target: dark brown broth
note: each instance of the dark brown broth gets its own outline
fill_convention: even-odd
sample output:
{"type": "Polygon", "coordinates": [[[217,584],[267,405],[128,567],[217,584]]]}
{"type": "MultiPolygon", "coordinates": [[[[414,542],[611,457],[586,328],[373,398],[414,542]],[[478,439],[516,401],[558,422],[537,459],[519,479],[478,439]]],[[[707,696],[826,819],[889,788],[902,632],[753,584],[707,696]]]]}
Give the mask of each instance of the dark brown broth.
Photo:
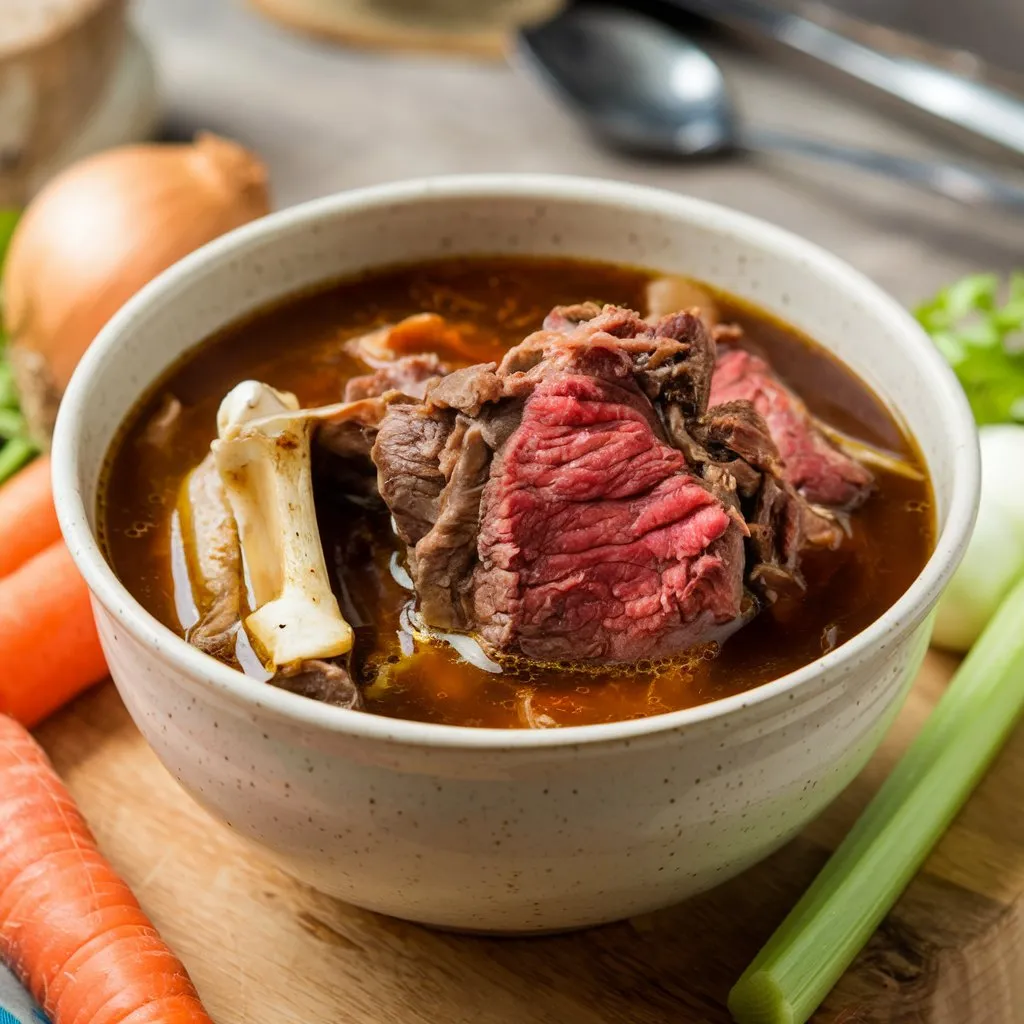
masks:
{"type": "MultiPolygon", "coordinates": [[[[386,514],[370,513],[322,485],[317,495],[323,543],[343,612],[357,632],[353,666],[366,691],[368,710],[384,715],[460,725],[514,727],[532,724],[583,724],[639,717],[696,705],[748,689],[803,666],[820,655],[826,642],[843,642],[870,624],[908,588],[931,551],[934,518],[928,484],[880,474],[875,493],[854,517],[854,539],[840,555],[820,555],[805,566],[810,589],[799,607],[767,611],[725,643],[715,659],[693,658],[688,663],[591,673],[532,667],[495,676],[466,664],[445,647],[426,646],[411,658],[399,660],[398,616],[409,595],[393,580],[387,564],[397,549],[386,514]]],[[[338,401],[346,378],[366,368],[342,350],[344,339],[423,310],[474,323],[481,333],[480,360],[490,359],[538,326],[551,306],[591,298],[641,309],[651,272],[596,263],[525,258],[477,258],[440,261],[386,270],[289,301],[227,330],[191,353],[132,415],[111,460],[102,496],[107,550],[120,579],[152,614],[182,636],[175,596],[187,607],[190,595],[175,595],[171,571],[171,518],[181,480],[208,450],[220,398],[241,379],[256,378],[296,393],[306,406],[338,401]],[[170,393],[185,406],[170,447],[146,442],[145,431],[170,393]]],[[[798,332],[751,307],[716,292],[725,319],[741,323],[749,343],[763,351],[814,411],[838,428],[920,464],[916,449],[878,399],[849,370],[798,332]]]]}

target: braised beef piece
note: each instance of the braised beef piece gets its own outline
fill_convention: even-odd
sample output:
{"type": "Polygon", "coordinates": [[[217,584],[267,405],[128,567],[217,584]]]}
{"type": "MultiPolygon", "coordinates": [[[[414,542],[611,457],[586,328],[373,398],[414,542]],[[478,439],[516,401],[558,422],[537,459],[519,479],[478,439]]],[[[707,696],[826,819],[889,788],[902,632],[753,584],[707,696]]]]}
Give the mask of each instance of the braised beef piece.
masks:
{"type": "Polygon", "coordinates": [[[784,384],[764,359],[740,348],[725,348],[719,354],[711,385],[710,407],[738,401],[748,401],[765,420],[785,467],[785,478],[811,503],[845,509],[856,508],[870,493],[873,477],[866,468],[834,447],[817,427],[802,400],[784,384]]]}
{"type": "Polygon", "coordinates": [[[269,682],[279,688],[332,705],[359,710],[363,708],[362,694],[344,667],[331,661],[311,660],[302,663],[295,671],[279,672],[269,682]]]}
{"type": "Polygon", "coordinates": [[[509,385],[507,377],[499,376],[495,363],[476,365],[457,370],[432,383],[428,389],[429,402],[433,407],[461,411],[471,416],[479,417],[487,406],[503,398],[509,385]]]}
{"type": "Polygon", "coordinates": [[[622,349],[631,355],[637,381],[649,399],[675,403],[688,419],[700,415],[707,409],[715,358],[715,342],[695,311],[683,311],[667,314],[652,324],[644,320],[635,311],[613,306],[598,307],[594,302],[580,305],[556,307],[546,317],[542,329],[511,350],[502,365],[506,370],[521,366],[524,353],[542,352],[554,342],[553,335],[567,339],[574,345],[605,344],[616,338],[622,349]]]}
{"type": "Polygon", "coordinates": [[[415,398],[423,398],[428,384],[432,380],[446,373],[447,369],[435,353],[406,355],[368,374],[352,378],[347,382],[344,392],[344,401],[354,401],[383,395],[389,391],[395,390],[415,398]]]}
{"type": "Polygon", "coordinates": [[[407,544],[415,545],[437,520],[440,494],[445,484],[445,478],[440,465],[440,459],[453,425],[449,418],[434,413],[429,406],[416,403],[393,406],[381,423],[371,454],[378,471],[378,487],[380,495],[391,511],[397,535],[407,544]]]}
{"type": "Polygon", "coordinates": [[[540,660],[626,662],[677,654],[694,644],[722,638],[742,623],[744,527],[687,464],[684,455],[664,442],[652,405],[640,389],[630,355],[621,349],[594,344],[577,350],[552,373],[542,375],[523,408],[521,423],[496,457],[481,499],[477,565],[472,579],[472,612],[479,634],[496,650],[512,650],[540,660]]]}
{"type": "Polygon", "coordinates": [[[419,602],[419,610],[425,621],[441,629],[464,629],[472,620],[465,613],[469,595],[466,588],[472,585],[472,570],[478,558],[482,492],[489,476],[493,449],[488,445],[482,425],[464,414],[457,414],[438,465],[446,481],[437,501],[437,516],[431,527],[415,546],[411,557],[419,602]]]}
{"type": "Polygon", "coordinates": [[[704,474],[706,479],[713,473],[727,473],[735,482],[738,499],[748,527],[748,583],[761,597],[773,602],[781,596],[798,594],[804,588],[799,562],[804,549],[810,542],[804,530],[805,517],[814,514],[806,503],[784,479],[784,466],[764,420],[748,402],[736,401],[710,409],[701,424],[698,433],[707,453],[704,474]]]}
{"type": "Polygon", "coordinates": [[[778,478],[784,476],[784,467],[777,448],[765,421],[748,401],[737,401],[719,405],[709,409],[698,429],[698,435],[706,448],[720,461],[724,459],[738,459],[744,461],[749,468],[778,478]]]}
{"type": "Polygon", "coordinates": [[[422,618],[431,627],[476,633],[492,651],[547,661],[625,662],[677,654],[695,644],[722,639],[763,606],[802,592],[801,555],[810,547],[837,548],[844,540],[840,513],[812,503],[851,507],[866,496],[872,476],[826,442],[802,404],[757,356],[730,347],[716,359],[716,332],[729,344],[740,336],[735,328],[709,330],[696,312],[671,313],[650,324],[630,309],[586,303],[552,309],[541,328],[507,353],[500,364],[480,364],[428,380],[422,401],[403,400],[388,408],[372,451],[380,491],[407,551],[422,618]]]}
{"type": "Polygon", "coordinates": [[[232,661],[234,654],[238,625],[245,606],[243,563],[236,524],[212,455],[208,455],[189,475],[179,502],[179,520],[198,619],[186,630],[186,638],[191,645],[221,660],[232,661]]]}
{"type": "MultiPolygon", "coordinates": [[[[495,650],[547,661],[625,661],[676,654],[694,644],[723,638],[755,610],[744,589],[746,527],[736,478],[704,452],[705,466],[670,444],[663,421],[667,410],[691,433],[698,431],[710,389],[715,345],[698,317],[676,313],[651,326],[630,310],[582,306],[555,309],[540,330],[509,352],[501,364],[470,367],[430,383],[424,402],[392,407],[382,424],[373,452],[381,492],[409,549],[409,567],[420,598],[420,613],[430,626],[476,632],[495,650]]],[[[760,484],[760,471],[751,467],[743,481],[752,502],[760,484]]]]}

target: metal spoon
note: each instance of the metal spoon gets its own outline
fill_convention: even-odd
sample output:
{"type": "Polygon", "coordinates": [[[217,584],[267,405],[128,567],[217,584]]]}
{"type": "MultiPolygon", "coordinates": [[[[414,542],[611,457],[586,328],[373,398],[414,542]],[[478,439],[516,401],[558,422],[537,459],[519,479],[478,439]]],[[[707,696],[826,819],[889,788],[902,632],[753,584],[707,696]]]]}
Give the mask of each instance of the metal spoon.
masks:
{"type": "Polygon", "coordinates": [[[785,152],[851,166],[911,183],[962,203],[998,205],[1024,211],[1024,188],[979,169],[942,160],[918,159],[770,129],[751,129],[738,122],[720,68],[706,52],[664,24],[621,8],[574,6],[545,23],[523,29],[517,39],[517,54],[547,81],[599,138],[616,147],[643,153],[690,158],[734,151],[785,152]]]}

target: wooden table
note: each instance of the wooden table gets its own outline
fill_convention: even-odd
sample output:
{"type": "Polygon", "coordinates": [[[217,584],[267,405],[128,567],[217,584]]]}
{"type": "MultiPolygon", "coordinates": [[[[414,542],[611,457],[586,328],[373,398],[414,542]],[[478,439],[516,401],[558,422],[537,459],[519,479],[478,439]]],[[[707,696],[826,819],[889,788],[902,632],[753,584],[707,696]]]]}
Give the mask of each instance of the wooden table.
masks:
{"type": "MultiPolygon", "coordinates": [[[[574,936],[532,940],[489,940],[446,936],[347,907],[289,879],[198,808],[178,789],[140,738],[110,686],[94,691],[46,725],[40,735],[110,856],[189,968],[218,1024],[378,1024],[446,1021],[488,1024],[715,1024],[729,1020],[723,1004],[729,985],[815,873],[933,705],[952,667],[947,659],[931,654],[901,718],[867,771],[803,836],[765,864],[704,897],[658,914],[574,936]]],[[[654,183],[726,203],[793,228],[837,252],[909,303],[968,270],[1010,268],[1020,256],[1020,223],[977,215],[891,185],[792,164],[720,163],[681,167],[630,162],[597,151],[531,83],[498,66],[345,52],[281,32],[221,0],[145,0],[138,7],[139,22],[154,46],[165,84],[171,128],[181,134],[204,126],[238,137],[268,158],[280,205],[354,185],[420,174],[490,170],[577,172],[654,183]]],[[[1024,733],[1020,731],[889,919],[815,1019],[822,1023],[1020,1024],[1024,1015],[1024,733]]],[[[727,67],[749,116],[909,151],[927,151],[926,144],[835,98],[744,57],[727,55],[727,67]]]]}
{"type": "MultiPolygon", "coordinates": [[[[535,939],[479,939],[442,934],[349,907],[290,879],[226,828],[212,821],[171,779],[137,732],[110,684],[81,699],[41,729],[40,737],[95,830],[101,845],[185,963],[218,1024],[718,1024],[730,1021],[723,1002],[731,984],[812,878],[931,709],[952,667],[949,660],[932,654],[898,722],[869,767],[807,832],[765,863],[706,895],[659,913],[570,936],[535,939]]],[[[818,1024],[1021,1024],[1024,999],[1024,728],[1019,731],[889,918],[813,1020],[818,1024]]]]}

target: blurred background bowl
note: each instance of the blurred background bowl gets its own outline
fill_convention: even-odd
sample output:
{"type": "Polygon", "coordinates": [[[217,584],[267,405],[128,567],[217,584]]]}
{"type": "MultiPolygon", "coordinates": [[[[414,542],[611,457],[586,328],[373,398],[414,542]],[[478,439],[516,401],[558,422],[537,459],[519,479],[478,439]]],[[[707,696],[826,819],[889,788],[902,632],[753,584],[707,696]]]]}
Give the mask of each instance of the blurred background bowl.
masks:
{"type": "Polygon", "coordinates": [[[0,206],[22,206],[48,178],[75,160],[105,148],[146,137],[152,132],[158,116],[156,80],[149,54],[126,20],[126,0],[7,0],[0,35],[0,206]]]}

